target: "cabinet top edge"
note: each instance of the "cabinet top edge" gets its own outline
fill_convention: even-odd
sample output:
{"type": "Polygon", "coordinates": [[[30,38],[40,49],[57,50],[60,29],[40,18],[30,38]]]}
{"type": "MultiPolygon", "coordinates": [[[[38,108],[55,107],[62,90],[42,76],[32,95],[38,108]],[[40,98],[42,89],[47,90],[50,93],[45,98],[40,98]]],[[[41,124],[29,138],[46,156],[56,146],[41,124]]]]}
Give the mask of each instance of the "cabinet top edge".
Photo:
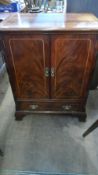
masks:
{"type": "Polygon", "coordinates": [[[93,14],[85,13],[69,13],[65,14],[61,13],[51,13],[47,14],[41,13],[37,14],[25,13],[16,13],[12,14],[12,12],[4,21],[0,23],[0,31],[98,31],[98,20],[93,14]]]}

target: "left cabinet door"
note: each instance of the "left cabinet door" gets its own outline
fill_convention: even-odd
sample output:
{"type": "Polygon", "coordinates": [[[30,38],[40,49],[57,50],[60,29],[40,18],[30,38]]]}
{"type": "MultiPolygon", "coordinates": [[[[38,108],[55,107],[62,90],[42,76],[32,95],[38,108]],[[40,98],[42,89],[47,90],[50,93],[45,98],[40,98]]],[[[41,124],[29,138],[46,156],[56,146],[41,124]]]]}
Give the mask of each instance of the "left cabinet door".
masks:
{"type": "Polygon", "coordinates": [[[45,75],[46,72],[44,71],[48,70],[49,64],[49,46],[48,37],[44,35],[21,35],[15,34],[17,35],[12,35],[5,37],[4,41],[6,54],[7,55],[6,59],[9,75],[14,95],[16,99],[26,99],[24,100],[32,99],[30,100],[39,99],[45,99],[49,98],[49,96],[48,71],[45,75]]]}

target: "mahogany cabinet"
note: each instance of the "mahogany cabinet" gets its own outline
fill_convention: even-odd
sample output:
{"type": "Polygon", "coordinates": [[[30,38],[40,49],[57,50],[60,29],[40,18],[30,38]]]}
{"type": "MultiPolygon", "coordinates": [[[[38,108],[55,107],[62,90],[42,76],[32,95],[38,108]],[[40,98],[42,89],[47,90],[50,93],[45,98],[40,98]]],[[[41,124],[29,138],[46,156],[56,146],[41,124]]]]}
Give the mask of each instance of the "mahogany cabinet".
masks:
{"type": "MultiPolygon", "coordinates": [[[[5,58],[6,63],[10,81],[15,101],[16,107],[16,113],[15,115],[17,120],[21,120],[24,115],[34,113],[48,113],[63,114],[75,116],[79,117],[80,121],[85,121],[86,117],[86,104],[88,93],[89,86],[91,77],[93,72],[95,63],[96,47],[96,32],[89,31],[85,30],[70,30],[58,30],[54,29],[50,30],[35,29],[35,26],[32,26],[31,30],[25,27],[21,29],[20,27],[16,30],[18,28],[13,28],[12,29],[10,25],[10,30],[6,30],[6,26],[9,24],[3,24],[1,34],[2,32],[2,39],[4,44],[5,58]]],[[[40,20],[38,19],[36,26],[38,27],[39,21],[43,18],[44,24],[47,16],[43,16],[40,20]]],[[[74,17],[74,16],[68,16],[69,21],[74,18],[78,21],[79,19],[74,17]]],[[[36,20],[36,16],[33,18],[36,20]]],[[[30,18],[27,19],[30,20],[30,18]]]]}

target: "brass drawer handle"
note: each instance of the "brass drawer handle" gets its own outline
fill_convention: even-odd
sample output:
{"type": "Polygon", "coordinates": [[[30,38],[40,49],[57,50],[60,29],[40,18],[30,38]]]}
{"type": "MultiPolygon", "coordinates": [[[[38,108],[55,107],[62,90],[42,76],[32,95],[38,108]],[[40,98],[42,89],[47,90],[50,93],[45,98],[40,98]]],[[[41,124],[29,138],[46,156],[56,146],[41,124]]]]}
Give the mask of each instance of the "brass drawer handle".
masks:
{"type": "Polygon", "coordinates": [[[30,107],[33,111],[34,110],[38,108],[38,105],[30,105],[30,107]]]}
{"type": "Polygon", "coordinates": [[[71,105],[65,105],[61,107],[66,111],[68,111],[73,107],[71,105]]]}
{"type": "Polygon", "coordinates": [[[45,69],[45,77],[49,77],[49,68],[47,66],[45,69]]]}

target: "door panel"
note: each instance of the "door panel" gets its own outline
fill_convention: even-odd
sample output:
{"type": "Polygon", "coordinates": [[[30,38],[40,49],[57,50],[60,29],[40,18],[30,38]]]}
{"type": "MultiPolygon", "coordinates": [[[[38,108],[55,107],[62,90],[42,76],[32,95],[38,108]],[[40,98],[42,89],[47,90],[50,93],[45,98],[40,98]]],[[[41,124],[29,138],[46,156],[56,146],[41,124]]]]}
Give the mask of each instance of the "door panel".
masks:
{"type": "Polygon", "coordinates": [[[15,77],[14,82],[15,80],[17,94],[17,98],[24,99],[42,99],[49,98],[49,92],[48,77],[45,77],[45,69],[49,64],[49,58],[48,49],[49,51],[48,37],[44,36],[40,36],[36,35],[38,36],[25,36],[10,37],[7,44],[7,42],[6,40],[6,44],[10,45],[9,46],[10,61],[12,65],[13,69],[14,67],[13,73],[15,77]]]}
{"type": "Polygon", "coordinates": [[[52,98],[57,99],[76,99],[85,97],[86,93],[86,89],[87,89],[91,71],[92,71],[91,67],[93,67],[93,44],[94,46],[93,39],[89,36],[65,35],[57,35],[59,36],[52,37],[52,56],[51,60],[52,70],[54,67],[54,77],[51,78],[52,94],[52,98]]]}

